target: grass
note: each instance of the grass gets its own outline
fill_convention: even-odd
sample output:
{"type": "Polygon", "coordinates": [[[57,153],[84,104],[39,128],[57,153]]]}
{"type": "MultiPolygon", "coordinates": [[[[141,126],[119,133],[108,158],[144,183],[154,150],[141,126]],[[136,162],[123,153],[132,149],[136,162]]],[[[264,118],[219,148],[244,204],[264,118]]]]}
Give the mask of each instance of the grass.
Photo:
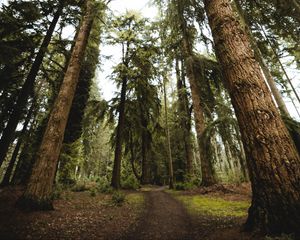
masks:
{"type": "Polygon", "coordinates": [[[127,195],[126,198],[129,204],[139,205],[144,203],[144,198],[143,194],[137,193],[131,193],[127,195]]]}
{"type": "Polygon", "coordinates": [[[250,203],[246,201],[230,201],[219,198],[206,197],[202,196],[191,196],[175,195],[175,197],[183,203],[191,213],[204,214],[219,217],[241,217],[246,216],[250,203]]]}

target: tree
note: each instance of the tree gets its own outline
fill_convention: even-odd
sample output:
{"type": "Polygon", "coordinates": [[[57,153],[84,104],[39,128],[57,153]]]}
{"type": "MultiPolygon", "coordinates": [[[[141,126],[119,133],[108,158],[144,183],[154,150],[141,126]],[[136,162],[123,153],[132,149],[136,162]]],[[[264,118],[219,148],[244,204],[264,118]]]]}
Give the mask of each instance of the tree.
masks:
{"type": "Polygon", "coordinates": [[[255,60],[254,54],[248,37],[241,25],[233,9],[229,0],[205,0],[205,7],[214,40],[217,55],[223,70],[225,84],[229,92],[235,111],[239,125],[245,150],[253,194],[251,206],[246,224],[246,228],[250,230],[258,229],[268,233],[299,232],[300,216],[300,160],[294,145],[288,132],[273,101],[270,93],[264,81],[259,65],[255,60]]]}
{"type": "Polygon", "coordinates": [[[57,163],[63,140],[64,132],[78,81],[82,61],[94,18],[94,1],[86,1],[86,10],[77,36],[76,41],[68,67],[60,90],[53,107],[41,145],[38,152],[35,165],[27,187],[22,197],[18,200],[18,204],[20,207],[27,208],[34,210],[46,210],[53,209],[52,200],[51,198],[53,183],[55,175],[57,163]]]}
{"type": "Polygon", "coordinates": [[[104,15],[105,6],[104,2],[95,6],[97,9],[97,18],[95,18],[89,39],[85,55],[86,55],[82,65],[77,86],[69,116],[65,132],[62,150],[60,154],[58,171],[59,175],[59,181],[64,184],[66,184],[74,182],[75,168],[80,160],[79,153],[79,147],[75,147],[76,145],[81,145],[81,139],[84,129],[84,116],[89,97],[92,84],[96,69],[99,62],[99,50],[101,31],[103,26],[101,21],[104,15]]]}
{"type": "Polygon", "coordinates": [[[41,65],[49,44],[56,25],[61,14],[64,6],[64,1],[60,1],[57,8],[52,21],[49,27],[34,61],[29,72],[22,88],[13,109],[8,122],[5,128],[1,137],[0,144],[0,167],[5,159],[10,144],[13,140],[16,128],[19,122],[21,116],[27,103],[27,101],[31,93],[34,86],[35,80],[41,65]]]}
{"type": "MultiPolygon", "coordinates": [[[[112,142],[115,148],[115,154],[112,181],[111,184],[114,188],[120,188],[120,178],[122,151],[125,145],[125,155],[130,156],[131,160],[140,156],[142,167],[141,182],[144,184],[151,182],[151,162],[149,156],[149,152],[151,149],[151,137],[157,116],[158,116],[159,102],[157,94],[157,88],[153,82],[156,75],[156,64],[158,53],[158,49],[155,42],[157,40],[153,35],[156,30],[149,24],[147,19],[140,18],[136,13],[129,12],[124,15],[114,20],[113,23],[118,32],[110,36],[112,44],[120,44],[122,47],[122,58],[121,63],[116,66],[113,74],[116,82],[121,88],[121,92],[112,102],[111,113],[115,111],[118,115],[118,122],[112,142]],[[134,147],[140,151],[140,155],[133,156],[130,152],[130,147],[134,147]],[[133,128],[130,127],[132,123],[133,128]]],[[[115,119],[112,115],[111,119],[115,119]]]]}
{"type": "Polygon", "coordinates": [[[191,5],[191,1],[181,1],[173,0],[169,2],[170,19],[172,26],[172,31],[179,35],[178,43],[180,44],[182,50],[182,54],[184,61],[186,69],[186,73],[190,83],[191,93],[193,105],[195,124],[199,149],[201,163],[202,181],[202,185],[207,186],[215,184],[216,180],[214,176],[214,172],[212,163],[210,157],[207,153],[202,143],[203,135],[205,129],[206,123],[205,114],[203,104],[201,97],[201,92],[199,91],[198,84],[199,79],[198,76],[198,66],[196,61],[196,57],[193,51],[195,35],[195,31],[192,20],[188,19],[192,17],[188,15],[191,5]]]}

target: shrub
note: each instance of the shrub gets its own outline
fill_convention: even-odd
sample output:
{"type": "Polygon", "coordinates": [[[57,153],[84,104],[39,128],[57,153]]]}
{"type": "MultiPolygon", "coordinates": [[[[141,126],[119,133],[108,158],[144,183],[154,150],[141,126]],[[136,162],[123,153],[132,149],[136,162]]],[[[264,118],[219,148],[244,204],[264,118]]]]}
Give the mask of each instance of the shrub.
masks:
{"type": "Polygon", "coordinates": [[[97,189],[95,188],[93,188],[89,190],[90,192],[90,196],[95,197],[97,194],[97,189]]]}
{"type": "Polygon", "coordinates": [[[113,191],[112,186],[111,188],[109,181],[108,183],[107,179],[103,178],[101,180],[97,181],[98,185],[98,189],[100,193],[112,193],[113,191]]]}
{"type": "Polygon", "coordinates": [[[122,188],[126,189],[130,189],[135,190],[139,188],[140,188],[140,184],[136,178],[132,175],[130,175],[130,176],[126,178],[126,180],[122,182],[122,188]]]}
{"type": "Polygon", "coordinates": [[[82,192],[88,190],[89,190],[89,189],[85,183],[84,182],[80,182],[78,183],[71,188],[72,191],[75,192],[82,192]]]}
{"type": "Polygon", "coordinates": [[[194,183],[192,182],[177,182],[174,187],[175,189],[176,190],[180,190],[178,191],[183,190],[189,190],[195,187],[194,183]]]}
{"type": "Polygon", "coordinates": [[[117,205],[118,206],[122,205],[125,200],[125,194],[119,191],[115,191],[112,195],[112,200],[113,204],[117,205]]]}

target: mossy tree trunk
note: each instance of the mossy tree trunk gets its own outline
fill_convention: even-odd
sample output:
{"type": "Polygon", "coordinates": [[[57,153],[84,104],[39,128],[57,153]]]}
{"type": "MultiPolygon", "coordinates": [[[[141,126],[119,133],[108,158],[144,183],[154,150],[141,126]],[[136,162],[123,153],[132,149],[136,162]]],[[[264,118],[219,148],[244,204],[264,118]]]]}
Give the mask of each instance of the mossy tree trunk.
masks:
{"type": "Polygon", "coordinates": [[[86,11],[84,16],[77,36],[75,45],[61,88],[54,104],[42,142],[38,152],[36,161],[32,171],[32,174],[25,192],[18,202],[18,206],[34,210],[48,210],[53,209],[52,201],[51,197],[53,184],[59,155],[69,114],[76,88],[83,58],[94,16],[93,11],[93,2],[90,0],[85,3],[87,4],[86,11]]]}
{"type": "Polygon", "coordinates": [[[258,64],[255,59],[249,38],[240,23],[236,14],[233,10],[230,0],[205,0],[205,6],[213,36],[217,55],[223,70],[224,80],[232,101],[238,121],[245,150],[253,194],[252,201],[246,225],[247,229],[252,230],[257,229],[267,233],[300,232],[300,160],[292,140],[273,101],[258,64]]]}

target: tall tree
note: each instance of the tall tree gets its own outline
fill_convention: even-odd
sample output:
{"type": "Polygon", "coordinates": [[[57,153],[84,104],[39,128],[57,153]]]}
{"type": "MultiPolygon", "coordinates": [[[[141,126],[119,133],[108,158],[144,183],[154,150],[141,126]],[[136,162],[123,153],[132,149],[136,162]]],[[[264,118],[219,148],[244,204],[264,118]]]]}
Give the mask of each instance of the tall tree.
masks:
{"type": "Polygon", "coordinates": [[[66,125],[78,81],[81,65],[91,29],[94,17],[94,3],[92,0],[88,0],[86,3],[85,15],[84,16],[77,36],[76,41],[68,67],[60,90],[53,107],[41,145],[38,152],[36,162],[26,190],[21,198],[19,199],[18,204],[20,207],[27,208],[34,210],[44,210],[53,209],[52,200],[51,198],[53,183],[55,175],[57,163],[63,140],[66,125]]]}
{"type": "Polygon", "coordinates": [[[62,150],[60,154],[59,163],[59,181],[64,184],[66,184],[74,182],[74,177],[76,165],[76,162],[80,161],[78,148],[74,147],[80,140],[83,132],[84,122],[84,116],[87,103],[90,96],[90,92],[97,66],[99,62],[99,49],[102,26],[102,22],[105,8],[105,4],[100,2],[97,6],[97,18],[95,18],[89,39],[84,59],[79,76],[78,84],[76,89],[65,132],[62,150]]]}
{"type": "Polygon", "coordinates": [[[300,160],[294,145],[288,132],[273,101],[270,93],[265,83],[258,63],[256,62],[249,38],[240,23],[237,16],[233,10],[231,0],[205,0],[205,6],[213,36],[217,55],[223,70],[225,84],[229,92],[235,111],[239,125],[246,154],[253,194],[252,201],[246,225],[249,230],[258,229],[270,233],[293,232],[299,232],[300,216],[300,160]]]}
{"type": "Polygon", "coordinates": [[[64,6],[64,2],[65,1],[61,0],[58,5],[52,21],[49,27],[34,61],[29,72],[22,88],[15,104],[12,112],[10,115],[9,120],[5,128],[1,137],[0,144],[0,167],[4,161],[10,145],[14,138],[15,131],[28,100],[29,97],[33,89],[35,81],[37,75],[41,65],[49,44],[56,25],[61,14],[64,6]]]}

